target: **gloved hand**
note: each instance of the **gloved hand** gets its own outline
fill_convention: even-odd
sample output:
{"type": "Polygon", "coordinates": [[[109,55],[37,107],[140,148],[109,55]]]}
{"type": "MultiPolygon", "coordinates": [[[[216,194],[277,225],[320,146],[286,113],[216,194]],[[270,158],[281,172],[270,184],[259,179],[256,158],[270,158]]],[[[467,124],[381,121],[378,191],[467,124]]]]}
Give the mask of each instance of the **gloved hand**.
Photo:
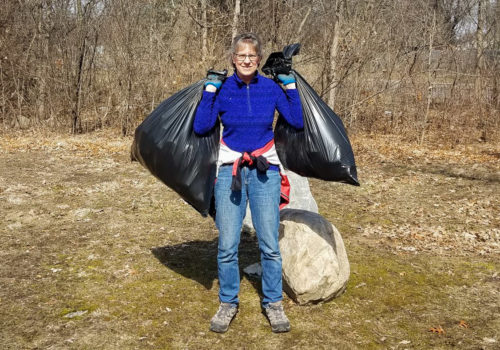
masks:
{"type": "Polygon", "coordinates": [[[278,78],[283,85],[286,85],[297,82],[296,81],[295,78],[292,74],[278,74],[277,78],[278,78]]]}
{"type": "Polygon", "coordinates": [[[204,86],[212,85],[213,86],[217,89],[219,89],[221,86],[223,81],[221,76],[216,74],[208,74],[207,77],[208,80],[204,83],[204,86]]]}

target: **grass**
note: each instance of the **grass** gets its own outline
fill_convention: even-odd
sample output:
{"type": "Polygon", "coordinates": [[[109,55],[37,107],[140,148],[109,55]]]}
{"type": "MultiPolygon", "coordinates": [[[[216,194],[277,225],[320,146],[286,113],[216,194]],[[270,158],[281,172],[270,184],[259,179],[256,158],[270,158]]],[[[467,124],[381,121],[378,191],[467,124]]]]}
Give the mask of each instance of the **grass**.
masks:
{"type": "MultiPolygon", "coordinates": [[[[499,261],[491,241],[475,241],[468,246],[458,233],[466,230],[470,233],[493,232],[498,226],[498,184],[490,173],[483,179],[466,164],[467,176],[453,177],[448,173],[433,173],[435,166],[418,159],[409,164],[398,157],[390,158],[391,165],[380,165],[377,160],[390,154],[373,154],[384,149],[371,145],[372,153],[361,152],[358,161],[362,186],[358,188],[311,179],[311,188],[319,206],[320,213],[338,227],[344,238],[351,266],[351,275],[346,292],[341,296],[324,304],[297,306],[285,296],[285,304],[293,329],[287,334],[273,335],[260,309],[259,282],[241,276],[241,310],[228,333],[220,335],[208,331],[209,320],[217,309],[216,229],[211,219],[204,219],[137,164],[127,162],[127,139],[96,139],[89,136],[64,138],[67,147],[77,144],[76,150],[49,146],[59,140],[11,139],[0,144],[0,210],[6,219],[0,223],[0,283],[0,349],[259,349],[284,348],[311,349],[352,348],[375,349],[434,348],[495,349],[500,342],[499,261]],[[444,329],[444,334],[430,332],[432,327],[444,329]],[[77,310],[87,312],[70,318],[77,310]],[[110,143],[114,146],[108,153],[104,152],[110,143]],[[441,224],[442,231],[431,231],[441,224]]],[[[257,243],[254,236],[243,235],[240,250],[240,263],[243,267],[258,260],[257,243]]],[[[495,170],[495,166],[487,162],[483,166],[495,170]]],[[[434,162],[450,160],[436,156],[434,162]]]]}

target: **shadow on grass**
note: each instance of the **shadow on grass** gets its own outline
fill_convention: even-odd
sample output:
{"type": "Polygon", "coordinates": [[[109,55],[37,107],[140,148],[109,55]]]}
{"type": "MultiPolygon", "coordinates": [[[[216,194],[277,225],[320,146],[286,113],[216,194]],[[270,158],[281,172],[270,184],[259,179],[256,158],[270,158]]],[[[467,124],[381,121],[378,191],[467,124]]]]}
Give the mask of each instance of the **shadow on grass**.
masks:
{"type": "MultiPolygon", "coordinates": [[[[187,278],[194,280],[204,286],[207,290],[212,288],[214,280],[217,280],[217,252],[218,238],[210,241],[191,241],[179,244],[152,248],[151,252],[163,265],[187,278]]],[[[242,269],[248,265],[259,261],[259,253],[256,237],[243,233],[241,239],[239,251],[240,278],[243,277],[242,269]]],[[[258,291],[260,282],[255,284],[252,280],[252,284],[258,291]]]]}
{"type": "Polygon", "coordinates": [[[424,166],[402,165],[390,162],[386,162],[383,167],[384,171],[393,175],[409,171],[420,172],[460,179],[475,181],[480,181],[490,183],[500,183],[500,176],[497,174],[471,169],[466,169],[467,171],[463,170],[463,166],[458,164],[449,164],[445,165],[431,164],[424,166]]]}
{"type": "Polygon", "coordinates": [[[179,244],[152,248],[151,250],[155,257],[164,265],[174,271],[201,284],[207,289],[211,289],[214,281],[217,277],[217,265],[216,261],[217,247],[217,239],[210,241],[192,241],[179,244]]]}

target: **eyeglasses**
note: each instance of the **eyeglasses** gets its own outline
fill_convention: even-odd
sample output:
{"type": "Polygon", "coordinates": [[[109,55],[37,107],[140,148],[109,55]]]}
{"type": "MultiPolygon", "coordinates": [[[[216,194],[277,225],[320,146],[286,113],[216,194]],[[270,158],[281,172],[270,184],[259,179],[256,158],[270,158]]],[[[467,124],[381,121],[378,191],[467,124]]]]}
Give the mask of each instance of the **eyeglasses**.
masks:
{"type": "Polygon", "coordinates": [[[239,62],[244,62],[248,56],[249,61],[253,63],[254,62],[257,60],[258,56],[256,55],[235,54],[233,54],[239,62]]]}

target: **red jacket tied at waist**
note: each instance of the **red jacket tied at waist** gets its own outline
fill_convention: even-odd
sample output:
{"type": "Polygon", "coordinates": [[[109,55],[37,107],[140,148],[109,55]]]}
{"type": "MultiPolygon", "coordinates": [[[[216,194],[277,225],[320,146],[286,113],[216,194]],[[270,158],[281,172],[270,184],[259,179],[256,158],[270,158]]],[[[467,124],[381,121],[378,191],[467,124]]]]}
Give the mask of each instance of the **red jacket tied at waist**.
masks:
{"type": "MultiPolygon", "coordinates": [[[[241,156],[233,162],[231,191],[241,191],[242,187],[241,172],[241,168],[246,165],[256,167],[257,171],[265,173],[269,168],[270,165],[266,158],[263,154],[270,151],[274,146],[274,140],[272,140],[264,146],[250,153],[244,151],[241,156]]],[[[289,203],[290,185],[287,176],[280,171],[281,181],[280,208],[281,209],[289,203]]],[[[220,143],[226,147],[227,147],[223,139],[220,143]]]]}

